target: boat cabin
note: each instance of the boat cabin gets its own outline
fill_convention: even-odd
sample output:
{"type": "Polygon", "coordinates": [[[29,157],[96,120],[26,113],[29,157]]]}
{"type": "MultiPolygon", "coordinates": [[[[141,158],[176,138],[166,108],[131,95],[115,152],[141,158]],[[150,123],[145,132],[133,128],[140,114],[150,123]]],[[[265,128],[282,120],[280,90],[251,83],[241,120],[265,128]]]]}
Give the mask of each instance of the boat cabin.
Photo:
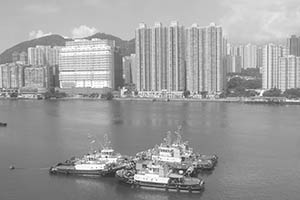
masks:
{"type": "Polygon", "coordinates": [[[160,146],[158,149],[158,155],[153,155],[152,158],[154,160],[162,161],[167,162],[171,162],[180,163],[182,161],[181,156],[180,150],[179,148],[175,148],[171,146],[160,146]]]}
{"type": "Polygon", "coordinates": [[[101,151],[101,157],[104,158],[108,158],[113,156],[114,154],[114,150],[112,149],[104,149],[102,150],[101,151]]]}

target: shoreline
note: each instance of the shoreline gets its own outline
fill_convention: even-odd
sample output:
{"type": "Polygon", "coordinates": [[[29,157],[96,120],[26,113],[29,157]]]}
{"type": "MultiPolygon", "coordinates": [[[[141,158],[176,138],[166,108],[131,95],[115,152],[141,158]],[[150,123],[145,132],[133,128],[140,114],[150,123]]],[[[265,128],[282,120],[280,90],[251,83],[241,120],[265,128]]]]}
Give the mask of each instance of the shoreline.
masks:
{"type": "Polygon", "coordinates": [[[171,99],[167,100],[164,98],[114,98],[114,100],[121,101],[144,101],[161,102],[167,102],[165,103],[172,102],[226,102],[230,103],[232,102],[236,103],[241,101],[238,99],[204,99],[171,99]]]}
{"type": "MultiPolygon", "coordinates": [[[[226,103],[230,103],[251,104],[258,104],[279,105],[300,105],[300,100],[292,100],[275,97],[276,98],[253,98],[237,97],[218,99],[168,99],[168,100],[164,98],[136,98],[132,97],[130,98],[113,98],[112,101],[138,101],[159,102],[171,103],[174,102],[210,102],[215,103],[213,102],[226,103]]],[[[62,98],[41,99],[29,98],[0,98],[0,102],[2,100],[15,100],[13,101],[20,100],[25,100],[33,101],[31,100],[37,101],[35,100],[42,101],[40,100],[55,101],[63,101],[74,100],[95,101],[109,101],[111,100],[105,100],[107,99],[95,98],[73,97],[66,97],[62,98]]]]}
{"type": "Polygon", "coordinates": [[[215,103],[213,102],[226,103],[231,103],[250,104],[260,104],[279,105],[300,105],[300,100],[292,100],[286,99],[283,101],[281,101],[281,98],[272,98],[272,102],[266,98],[253,99],[249,98],[241,97],[233,97],[233,98],[213,99],[171,99],[167,100],[163,98],[114,98],[114,100],[121,101],[143,101],[162,102],[167,102],[165,103],[174,102],[210,102],[215,103]]]}

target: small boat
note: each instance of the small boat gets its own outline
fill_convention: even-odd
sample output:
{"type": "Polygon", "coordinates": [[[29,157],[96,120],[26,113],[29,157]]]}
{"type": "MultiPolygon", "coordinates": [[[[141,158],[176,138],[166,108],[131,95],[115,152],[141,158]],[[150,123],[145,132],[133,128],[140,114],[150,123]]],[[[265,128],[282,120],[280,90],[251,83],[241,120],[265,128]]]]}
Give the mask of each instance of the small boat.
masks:
{"type": "Polygon", "coordinates": [[[82,158],[73,158],[62,163],[58,163],[57,165],[51,167],[48,171],[52,174],[82,175],[101,176],[114,176],[116,171],[124,167],[125,159],[120,155],[122,154],[117,153],[109,146],[110,142],[106,142],[102,150],[94,152],[93,153],[84,155],[82,158]]]}
{"type": "Polygon", "coordinates": [[[166,165],[163,165],[157,162],[155,163],[144,161],[143,162],[137,163],[135,168],[131,169],[121,169],[116,172],[116,177],[122,182],[134,186],[138,188],[151,188],[159,190],[172,191],[183,192],[181,191],[196,192],[201,192],[204,188],[204,182],[202,179],[188,176],[185,174],[181,174],[177,173],[170,168],[166,165]]]}
{"type": "Polygon", "coordinates": [[[0,123],[0,127],[6,127],[7,125],[7,123],[1,122],[0,123]]]}

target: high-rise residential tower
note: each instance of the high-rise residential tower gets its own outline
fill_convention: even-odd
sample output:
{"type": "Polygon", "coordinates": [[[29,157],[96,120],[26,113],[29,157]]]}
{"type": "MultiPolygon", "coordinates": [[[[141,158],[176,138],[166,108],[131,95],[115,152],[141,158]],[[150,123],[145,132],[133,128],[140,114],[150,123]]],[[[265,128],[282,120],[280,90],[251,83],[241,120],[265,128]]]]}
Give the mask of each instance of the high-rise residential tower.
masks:
{"type": "Polygon", "coordinates": [[[180,25],[177,21],[172,21],[167,31],[167,90],[170,91],[181,91],[185,90],[186,85],[185,84],[185,45],[184,31],[184,27],[180,25]]]}
{"type": "Polygon", "coordinates": [[[61,48],[62,47],[53,47],[53,48],[50,46],[35,46],[37,47],[32,47],[28,48],[28,63],[29,65],[40,66],[53,66],[58,65],[59,59],[59,52],[61,48]]]}
{"type": "Polygon", "coordinates": [[[203,55],[202,54],[203,52],[201,47],[202,47],[200,42],[202,38],[199,37],[199,34],[200,30],[198,25],[197,24],[193,24],[192,26],[186,29],[186,86],[187,90],[188,90],[193,93],[198,93],[203,90],[204,82],[204,72],[202,60],[203,55]]]}
{"type": "Polygon", "coordinates": [[[200,28],[200,34],[202,49],[204,52],[202,59],[204,60],[203,64],[204,72],[204,91],[208,91],[210,93],[219,92],[224,89],[224,81],[225,75],[223,67],[223,48],[222,46],[223,42],[222,27],[217,26],[212,22],[208,27],[200,28]]]}
{"type": "Polygon", "coordinates": [[[224,42],[222,34],[222,28],[212,23],[207,27],[203,27],[199,28],[196,24],[186,30],[186,43],[187,85],[187,89],[193,93],[198,93],[203,91],[207,91],[209,93],[221,92],[225,88],[224,81],[225,83],[226,70],[224,69],[223,60],[226,52],[224,52],[226,48],[223,48],[224,42]]]}
{"type": "Polygon", "coordinates": [[[150,82],[151,78],[151,72],[150,74],[151,64],[151,32],[149,28],[147,28],[146,24],[142,23],[140,23],[138,28],[136,29],[135,34],[135,38],[136,44],[135,42],[136,47],[135,48],[136,56],[137,82],[137,90],[140,91],[147,91],[151,90],[150,82]]]}
{"type": "Polygon", "coordinates": [[[16,89],[20,88],[24,86],[24,65],[17,63],[8,63],[0,65],[0,88],[12,89],[12,88],[16,89]]]}
{"type": "Polygon", "coordinates": [[[259,46],[257,49],[257,67],[260,71],[261,72],[262,71],[263,61],[263,48],[259,46]]]}
{"type": "Polygon", "coordinates": [[[288,55],[290,56],[281,57],[279,60],[279,81],[278,88],[284,91],[288,89],[295,88],[300,88],[300,57],[292,56],[294,55],[288,55]]]}
{"type": "Polygon", "coordinates": [[[172,22],[169,27],[164,27],[161,23],[157,22],[153,27],[149,28],[143,23],[139,24],[139,26],[136,30],[136,68],[137,74],[136,83],[138,91],[159,91],[163,90],[174,91],[183,91],[185,88],[185,60],[184,55],[185,51],[184,46],[184,28],[177,23],[179,22],[172,22]]]}
{"type": "Polygon", "coordinates": [[[246,44],[248,45],[244,46],[244,67],[243,67],[244,69],[251,68],[256,68],[257,66],[257,46],[252,44],[246,44]]]}
{"type": "Polygon", "coordinates": [[[279,88],[279,58],[284,56],[286,55],[286,51],[285,47],[273,44],[268,44],[263,47],[263,51],[262,76],[262,85],[263,89],[279,88]]]}
{"type": "Polygon", "coordinates": [[[156,91],[160,91],[164,89],[167,89],[167,40],[167,31],[166,27],[163,27],[161,23],[157,22],[151,29],[151,69],[150,67],[151,75],[151,90],[156,91]]]}
{"type": "Polygon", "coordinates": [[[136,84],[136,78],[135,61],[135,54],[131,54],[130,56],[125,56],[122,58],[123,66],[122,64],[123,70],[123,74],[124,84],[132,84],[132,83],[136,84]]]}
{"type": "Polygon", "coordinates": [[[300,37],[295,36],[297,35],[292,35],[291,37],[287,39],[287,47],[288,53],[289,55],[300,56],[300,37]]]}

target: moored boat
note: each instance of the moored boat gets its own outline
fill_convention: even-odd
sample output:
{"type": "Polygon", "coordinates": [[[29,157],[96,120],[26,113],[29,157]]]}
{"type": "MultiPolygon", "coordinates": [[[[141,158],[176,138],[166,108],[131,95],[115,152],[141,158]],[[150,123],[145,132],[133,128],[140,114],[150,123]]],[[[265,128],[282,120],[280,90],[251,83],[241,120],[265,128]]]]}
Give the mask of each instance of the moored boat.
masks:
{"type": "Polygon", "coordinates": [[[179,133],[180,127],[175,133],[177,137],[174,141],[172,141],[171,132],[168,132],[167,137],[163,139],[165,141],[158,146],[157,144],[153,149],[151,149],[141,152],[136,155],[137,160],[151,160],[158,161],[172,165],[178,167],[183,167],[188,166],[187,168],[191,166],[195,168],[196,171],[201,170],[213,170],[216,165],[219,158],[215,155],[203,155],[198,153],[194,153],[193,149],[189,147],[187,141],[183,142],[179,133]]]}
{"type": "MultiPolygon", "coordinates": [[[[102,150],[93,152],[94,153],[84,155],[82,158],[73,158],[62,163],[58,163],[57,165],[51,167],[48,171],[52,174],[72,174],[81,175],[104,176],[113,176],[117,170],[122,169],[125,165],[125,159],[120,154],[115,152],[110,146],[110,142],[106,141],[104,146],[102,150]]],[[[107,140],[107,137],[104,138],[107,140]]]]}
{"type": "Polygon", "coordinates": [[[7,123],[1,122],[0,123],[0,127],[6,127],[7,125],[7,123]]]}
{"type": "Polygon", "coordinates": [[[201,192],[204,188],[204,182],[202,179],[193,177],[187,176],[187,174],[181,174],[177,173],[171,168],[166,165],[163,165],[157,162],[155,163],[144,161],[140,163],[136,163],[136,167],[131,169],[121,169],[116,172],[116,176],[120,181],[133,186],[140,188],[150,188],[163,190],[170,191],[176,191],[180,192],[184,191],[193,192],[201,192]]]}

